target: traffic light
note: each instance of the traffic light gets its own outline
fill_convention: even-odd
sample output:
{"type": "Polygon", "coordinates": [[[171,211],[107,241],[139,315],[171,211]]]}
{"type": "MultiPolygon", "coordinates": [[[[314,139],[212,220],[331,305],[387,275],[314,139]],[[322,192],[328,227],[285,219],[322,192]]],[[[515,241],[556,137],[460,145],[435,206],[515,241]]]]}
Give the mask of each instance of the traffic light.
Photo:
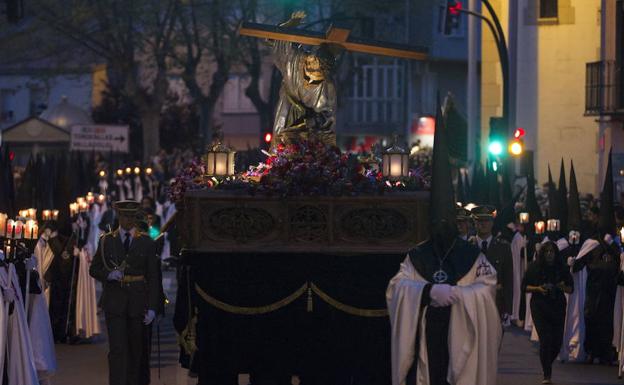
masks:
{"type": "Polygon", "coordinates": [[[526,132],[521,128],[517,128],[514,132],[513,138],[510,142],[508,149],[510,154],[517,156],[522,155],[524,151],[524,145],[523,138],[526,132]]]}
{"type": "Polygon", "coordinates": [[[447,4],[444,8],[443,31],[444,35],[452,35],[453,31],[459,28],[460,24],[460,19],[462,7],[462,3],[457,0],[447,0],[447,4]]]}
{"type": "Polygon", "coordinates": [[[490,117],[490,132],[489,137],[488,152],[492,155],[496,157],[502,156],[506,146],[507,138],[505,127],[505,123],[503,118],[497,117],[490,117]]]}
{"type": "Polygon", "coordinates": [[[488,150],[490,154],[497,156],[501,155],[503,151],[503,145],[501,141],[499,140],[490,140],[490,142],[488,146],[488,150]]]}

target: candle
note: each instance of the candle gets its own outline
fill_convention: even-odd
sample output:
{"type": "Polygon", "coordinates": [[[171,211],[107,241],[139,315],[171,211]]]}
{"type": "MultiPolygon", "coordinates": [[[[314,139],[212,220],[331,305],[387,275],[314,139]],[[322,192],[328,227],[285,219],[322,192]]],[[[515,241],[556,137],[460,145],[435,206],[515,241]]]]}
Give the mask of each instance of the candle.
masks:
{"type": "MultiPolygon", "coordinates": [[[[620,230],[620,238],[621,242],[623,242],[624,244],[624,225],[620,230]]],[[[1,223],[0,225],[1,227],[1,223]]],[[[1,231],[0,233],[1,235],[1,231]]]]}
{"type": "Polygon", "coordinates": [[[151,175],[153,171],[152,168],[149,167],[145,169],[145,173],[148,175],[151,175]]]}
{"type": "Polygon", "coordinates": [[[0,213],[0,236],[2,237],[6,237],[7,229],[7,220],[8,218],[7,214],[3,213],[0,213]]]}
{"type": "Polygon", "coordinates": [[[77,202],[79,206],[80,205],[83,203],[86,203],[86,201],[85,197],[79,197],[76,200],[76,204],[77,202]]]}
{"type": "Polygon", "coordinates": [[[519,215],[519,220],[521,224],[525,224],[529,222],[529,213],[525,212],[521,212],[519,215]]]}
{"type": "Polygon", "coordinates": [[[24,228],[24,238],[27,239],[35,239],[37,236],[38,228],[37,223],[35,220],[31,219],[26,222],[26,224],[24,228]]]}
{"type": "Polygon", "coordinates": [[[52,220],[58,220],[59,210],[53,210],[52,213],[52,220]]]}
{"type": "Polygon", "coordinates": [[[122,176],[123,175],[123,171],[122,169],[118,169],[116,172],[118,176],[122,176]]]}
{"type": "Polygon", "coordinates": [[[79,210],[79,208],[78,203],[74,202],[72,204],[71,202],[69,206],[70,212],[70,216],[74,216],[74,215],[78,214],[79,210]]]}
{"type": "Polygon", "coordinates": [[[102,171],[99,171],[99,174],[100,178],[105,178],[106,176],[106,172],[104,170],[100,170],[102,171]]]}
{"type": "Polygon", "coordinates": [[[52,215],[51,210],[43,210],[42,213],[42,220],[46,221],[51,219],[52,215]]]}
{"type": "Polygon", "coordinates": [[[37,211],[35,208],[30,208],[26,211],[28,211],[28,218],[32,219],[36,219],[36,215],[37,211]]]}
{"type": "Polygon", "coordinates": [[[92,192],[89,192],[86,197],[87,202],[90,206],[91,205],[95,202],[95,197],[92,192]]]}
{"type": "Polygon", "coordinates": [[[135,167],[134,169],[134,173],[137,175],[140,174],[140,169],[139,167],[135,167]]]}
{"type": "Polygon", "coordinates": [[[544,221],[537,221],[539,222],[535,222],[534,227],[535,225],[535,233],[538,234],[543,234],[544,232],[545,225],[544,221]]]}
{"type": "Polygon", "coordinates": [[[104,203],[106,199],[105,195],[101,194],[98,197],[98,203],[102,204],[104,203]]]}
{"type": "Polygon", "coordinates": [[[13,235],[15,227],[15,222],[13,219],[9,219],[7,222],[6,227],[5,237],[8,238],[13,238],[13,235]]]}
{"type": "Polygon", "coordinates": [[[23,235],[24,223],[21,221],[19,220],[14,222],[14,239],[22,239],[23,235]]]}
{"type": "Polygon", "coordinates": [[[547,231],[559,231],[560,227],[560,220],[556,219],[548,219],[547,222],[547,231]]]}
{"type": "Polygon", "coordinates": [[[22,218],[24,218],[28,217],[28,210],[26,209],[22,209],[24,210],[19,210],[18,212],[18,216],[22,218]]]}
{"type": "Polygon", "coordinates": [[[78,204],[79,212],[87,212],[89,206],[87,202],[83,200],[78,204]]]}
{"type": "Polygon", "coordinates": [[[130,167],[127,167],[125,170],[126,174],[131,174],[132,170],[130,167]]]}

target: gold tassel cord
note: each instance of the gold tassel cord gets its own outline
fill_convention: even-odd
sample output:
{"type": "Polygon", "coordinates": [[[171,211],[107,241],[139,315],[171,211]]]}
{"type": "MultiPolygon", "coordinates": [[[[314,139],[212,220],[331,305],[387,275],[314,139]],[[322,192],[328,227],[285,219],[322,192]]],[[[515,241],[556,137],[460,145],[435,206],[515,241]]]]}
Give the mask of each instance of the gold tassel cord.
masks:
{"type": "Polygon", "coordinates": [[[231,305],[218,300],[208,294],[197,284],[195,284],[196,291],[200,296],[203,299],[211,305],[219,309],[229,313],[244,315],[257,315],[269,313],[280,309],[288,305],[297,299],[305,293],[309,285],[306,283],[297,290],[288,296],[274,303],[268,305],[257,307],[247,307],[231,305]]]}
{"type": "Polygon", "coordinates": [[[200,297],[212,306],[229,313],[244,315],[257,315],[269,313],[280,309],[288,305],[293,302],[301,296],[307,293],[306,308],[307,313],[313,311],[313,293],[331,306],[343,312],[354,316],[365,317],[387,317],[388,313],[387,309],[368,309],[360,308],[345,304],[333,298],[326,293],[313,283],[306,283],[290,295],[277,302],[268,305],[257,307],[245,307],[232,305],[222,302],[206,293],[199,285],[195,284],[195,288],[200,297]]]}
{"type": "Polygon", "coordinates": [[[365,317],[385,317],[389,315],[387,309],[366,309],[354,307],[343,303],[333,298],[323,291],[317,286],[313,283],[311,283],[311,287],[313,292],[318,295],[321,299],[333,307],[348,314],[356,316],[365,317]]]}

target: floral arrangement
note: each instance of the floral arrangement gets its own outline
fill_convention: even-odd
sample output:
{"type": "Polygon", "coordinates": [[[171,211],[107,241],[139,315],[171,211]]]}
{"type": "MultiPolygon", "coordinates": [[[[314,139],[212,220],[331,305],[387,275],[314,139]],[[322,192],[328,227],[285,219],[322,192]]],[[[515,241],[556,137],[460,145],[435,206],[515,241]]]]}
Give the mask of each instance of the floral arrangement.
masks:
{"type": "Polygon", "coordinates": [[[355,154],[342,153],[338,147],[327,145],[321,142],[306,141],[296,144],[278,145],[272,153],[266,153],[267,159],[234,178],[228,178],[224,180],[203,177],[204,166],[197,160],[188,165],[172,184],[170,194],[172,201],[180,201],[186,191],[208,188],[228,190],[235,189],[246,189],[251,194],[263,193],[261,194],[284,196],[318,196],[369,195],[382,194],[387,191],[402,190],[412,191],[428,189],[430,180],[423,167],[412,169],[408,178],[392,181],[388,180],[372,165],[360,162],[355,154]]]}

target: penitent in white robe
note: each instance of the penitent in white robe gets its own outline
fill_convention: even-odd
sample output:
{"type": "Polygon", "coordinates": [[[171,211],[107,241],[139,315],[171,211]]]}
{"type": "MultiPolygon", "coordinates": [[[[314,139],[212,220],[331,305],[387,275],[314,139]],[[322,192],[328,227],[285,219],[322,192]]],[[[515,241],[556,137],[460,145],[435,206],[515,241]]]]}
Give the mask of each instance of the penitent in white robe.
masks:
{"type": "Polygon", "coordinates": [[[50,298],[50,288],[44,278],[44,277],[50,266],[54,258],[54,254],[46,241],[42,238],[40,238],[35,248],[34,252],[34,256],[37,261],[37,268],[40,279],[41,286],[45,300],[46,306],[50,307],[49,306],[50,298]]]}
{"type": "MultiPolygon", "coordinates": [[[[480,254],[470,270],[457,284],[458,301],[452,305],[449,326],[448,343],[450,361],[448,371],[448,382],[453,385],[496,385],[498,353],[502,333],[499,315],[495,304],[496,273],[483,254],[480,254]]],[[[421,310],[420,306],[423,290],[428,282],[419,274],[412,264],[408,255],[398,273],[391,279],[386,293],[386,297],[391,325],[392,385],[405,385],[408,372],[416,359],[417,371],[416,385],[429,385],[427,348],[426,339],[421,337],[419,352],[415,352],[415,343],[418,330],[426,330],[426,307],[421,310]]]]}
{"type": "MultiPolygon", "coordinates": [[[[0,320],[2,326],[6,325],[6,329],[0,330],[0,340],[6,338],[6,349],[7,355],[2,359],[1,368],[4,363],[4,358],[6,357],[8,366],[5,369],[7,373],[9,384],[30,385],[38,385],[38,379],[34,361],[31,340],[24,309],[24,305],[17,275],[13,264],[9,264],[7,269],[3,267],[0,268],[0,286],[4,289],[12,289],[15,294],[14,309],[11,315],[8,314],[9,304],[3,300],[0,304],[2,305],[0,320]]],[[[4,343],[0,341],[0,346],[4,343]]]]}
{"type": "Polygon", "coordinates": [[[520,232],[516,232],[511,242],[511,247],[513,271],[513,296],[511,320],[520,320],[520,314],[521,296],[523,295],[522,288],[522,279],[526,270],[525,259],[523,258],[522,251],[525,246],[525,241],[523,236],[520,232]]]}
{"type": "Polygon", "coordinates": [[[84,247],[79,253],[79,265],[76,290],[76,309],[75,316],[76,334],[83,338],[88,338],[101,333],[99,322],[97,315],[97,304],[95,280],[89,274],[89,270],[91,263],[91,258],[88,251],[88,247],[84,247]]]}
{"type": "Polygon", "coordinates": [[[57,370],[54,341],[48,309],[45,298],[43,294],[30,294],[28,314],[28,321],[34,360],[37,375],[40,381],[49,380],[57,370]]]}

